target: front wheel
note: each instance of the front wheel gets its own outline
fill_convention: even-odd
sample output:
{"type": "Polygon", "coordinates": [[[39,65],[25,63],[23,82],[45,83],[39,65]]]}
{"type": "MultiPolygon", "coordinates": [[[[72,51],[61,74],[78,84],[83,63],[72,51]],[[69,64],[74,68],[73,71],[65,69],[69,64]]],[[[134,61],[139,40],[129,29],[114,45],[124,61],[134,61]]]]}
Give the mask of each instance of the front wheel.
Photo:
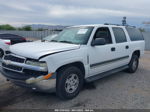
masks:
{"type": "Polygon", "coordinates": [[[138,67],[139,63],[139,57],[137,55],[133,55],[129,64],[129,68],[126,70],[130,73],[135,73],[138,67]]]}
{"type": "Polygon", "coordinates": [[[72,66],[68,67],[70,66],[66,67],[65,67],[59,70],[57,76],[57,81],[56,94],[62,99],[71,99],[77,96],[79,93],[83,85],[83,81],[84,79],[83,75],[81,71],[78,67],[72,66]]]}

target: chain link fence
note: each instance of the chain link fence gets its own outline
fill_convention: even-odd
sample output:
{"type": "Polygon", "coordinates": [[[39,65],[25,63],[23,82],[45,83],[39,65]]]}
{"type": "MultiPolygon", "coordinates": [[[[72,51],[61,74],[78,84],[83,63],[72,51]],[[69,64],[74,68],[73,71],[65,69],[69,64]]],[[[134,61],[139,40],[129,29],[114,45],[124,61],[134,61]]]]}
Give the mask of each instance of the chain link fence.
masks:
{"type": "Polygon", "coordinates": [[[0,30],[0,33],[7,33],[14,34],[22,36],[26,38],[30,38],[39,39],[45,37],[49,35],[57,34],[61,31],[44,30],[45,31],[8,31],[0,30]]]}

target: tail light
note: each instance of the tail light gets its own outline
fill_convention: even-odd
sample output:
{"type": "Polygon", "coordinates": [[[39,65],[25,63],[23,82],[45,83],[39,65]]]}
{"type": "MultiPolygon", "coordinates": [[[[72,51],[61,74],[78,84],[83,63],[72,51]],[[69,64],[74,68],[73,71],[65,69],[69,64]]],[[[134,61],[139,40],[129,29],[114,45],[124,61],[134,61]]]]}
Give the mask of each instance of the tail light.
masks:
{"type": "Polygon", "coordinates": [[[25,38],[21,38],[25,41],[27,41],[27,39],[25,38]]]}
{"type": "Polygon", "coordinates": [[[11,42],[5,42],[5,44],[10,45],[11,45],[11,42]]]}
{"type": "Polygon", "coordinates": [[[10,45],[11,45],[11,41],[9,40],[3,40],[5,44],[10,45]]]}

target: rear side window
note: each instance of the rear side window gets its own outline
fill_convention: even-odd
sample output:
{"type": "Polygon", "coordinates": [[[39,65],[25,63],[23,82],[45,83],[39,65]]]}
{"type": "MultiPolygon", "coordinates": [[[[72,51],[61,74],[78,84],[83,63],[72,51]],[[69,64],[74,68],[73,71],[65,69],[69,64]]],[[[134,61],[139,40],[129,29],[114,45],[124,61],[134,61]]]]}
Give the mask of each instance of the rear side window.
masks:
{"type": "Polygon", "coordinates": [[[142,33],[137,29],[133,28],[126,28],[127,31],[131,40],[131,41],[135,41],[144,40],[142,33]]]}
{"type": "Polygon", "coordinates": [[[121,28],[112,28],[113,30],[116,42],[116,43],[120,43],[127,42],[126,36],[123,29],[121,28]]]}

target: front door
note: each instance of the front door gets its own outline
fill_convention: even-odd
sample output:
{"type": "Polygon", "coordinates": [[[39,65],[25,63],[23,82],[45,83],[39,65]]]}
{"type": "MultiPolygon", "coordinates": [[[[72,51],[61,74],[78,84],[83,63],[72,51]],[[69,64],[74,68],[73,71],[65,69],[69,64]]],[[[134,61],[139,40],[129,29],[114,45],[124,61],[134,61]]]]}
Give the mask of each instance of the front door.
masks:
{"type": "Polygon", "coordinates": [[[116,59],[119,59],[117,55],[116,54],[116,45],[113,41],[115,40],[113,40],[111,34],[113,33],[110,33],[110,29],[107,27],[102,27],[98,28],[93,38],[93,39],[100,38],[104,38],[106,42],[106,44],[104,45],[94,46],[90,46],[88,50],[90,51],[88,51],[89,59],[89,76],[97,75],[97,74],[111,70],[118,67],[119,66],[118,64],[118,60],[116,59]]]}

